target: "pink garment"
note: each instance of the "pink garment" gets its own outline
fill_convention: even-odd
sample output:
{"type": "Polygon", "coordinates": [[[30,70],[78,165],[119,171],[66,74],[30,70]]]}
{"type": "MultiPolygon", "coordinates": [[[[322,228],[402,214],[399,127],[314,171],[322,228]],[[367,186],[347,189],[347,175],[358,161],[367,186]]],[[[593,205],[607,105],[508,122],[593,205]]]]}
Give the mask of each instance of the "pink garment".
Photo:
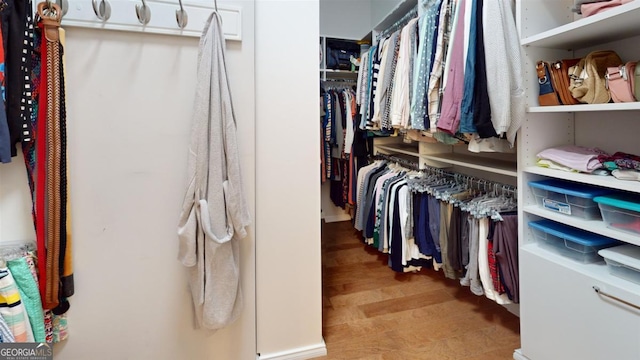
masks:
{"type": "Polygon", "coordinates": [[[581,12],[584,18],[610,9],[627,3],[633,0],[611,0],[609,1],[581,4],[581,12]]]}
{"type": "Polygon", "coordinates": [[[606,155],[605,152],[597,148],[590,148],[572,145],[565,145],[544,150],[537,154],[538,158],[549,160],[559,164],[581,172],[590,173],[597,169],[602,168],[603,166],[598,159],[598,155],[606,155]]]}
{"type": "Polygon", "coordinates": [[[455,37],[453,41],[451,58],[447,83],[443,95],[441,107],[441,114],[437,124],[437,129],[450,134],[455,134],[459,128],[461,113],[461,103],[463,95],[464,77],[464,26],[465,0],[461,0],[458,5],[459,9],[458,21],[455,32],[455,37]]]}

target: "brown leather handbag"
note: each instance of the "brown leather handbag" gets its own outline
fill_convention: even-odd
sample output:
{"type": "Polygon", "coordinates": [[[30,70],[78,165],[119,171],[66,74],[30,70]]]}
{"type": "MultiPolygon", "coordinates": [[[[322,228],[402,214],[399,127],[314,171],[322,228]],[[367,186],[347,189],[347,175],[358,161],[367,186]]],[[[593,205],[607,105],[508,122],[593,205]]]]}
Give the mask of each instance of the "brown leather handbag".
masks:
{"type": "Polygon", "coordinates": [[[570,83],[569,72],[569,68],[577,64],[580,60],[580,58],[575,59],[563,59],[551,63],[551,72],[552,82],[554,83],[554,87],[563,105],[570,105],[579,104],[579,101],[574,98],[569,90],[570,83]]]}

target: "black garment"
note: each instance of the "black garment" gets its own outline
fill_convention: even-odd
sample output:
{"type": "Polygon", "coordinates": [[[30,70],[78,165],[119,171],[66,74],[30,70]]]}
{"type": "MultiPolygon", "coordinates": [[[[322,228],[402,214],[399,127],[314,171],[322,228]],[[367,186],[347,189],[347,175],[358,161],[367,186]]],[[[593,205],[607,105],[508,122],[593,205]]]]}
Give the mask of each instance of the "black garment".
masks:
{"type": "Polygon", "coordinates": [[[503,215],[503,221],[495,222],[495,229],[493,238],[494,248],[494,252],[501,280],[510,299],[515,303],[519,303],[519,276],[518,243],[518,219],[517,215],[503,215]]]}
{"type": "Polygon", "coordinates": [[[453,270],[460,271],[463,269],[462,264],[461,238],[462,236],[461,231],[462,213],[459,207],[455,206],[454,205],[449,225],[449,238],[447,242],[447,259],[453,270]]]}
{"type": "Polygon", "coordinates": [[[343,186],[342,177],[344,176],[343,171],[342,160],[332,158],[332,174],[330,184],[330,198],[334,204],[339,207],[344,208],[345,204],[343,197],[343,186]]]}
{"type": "Polygon", "coordinates": [[[463,268],[467,269],[466,268],[469,263],[469,256],[470,258],[469,250],[470,252],[469,225],[468,216],[464,212],[461,218],[461,260],[463,268]]]}
{"type": "Polygon", "coordinates": [[[395,198],[396,200],[394,204],[392,212],[393,219],[393,223],[398,225],[390,228],[390,233],[393,237],[390,245],[389,264],[393,271],[400,272],[404,272],[404,267],[402,264],[402,235],[400,223],[400,218],[399,201],[397,201],[399,195],[399,191],[403,186],[399,186],[394,189],[395,198]]]}
{"type": "MultiPolygon", "coordinates": [[[[5,0],[5,5],[0,14],[0,20],[2,24],[3,42],[5,57],[5,80],[6,102],[7,122],[9,127],[11,151],[11,156],[17,156],[17,151],[15,145],[20,142],[23,137],[23,121],[30,120],[25,117],[30,113],[30,107],[25,103],[22,110],[21,104],[25,87],[25,77],[22,59],[24,56],[26,62],[31,60],[31,52],[23,53],[23,51],[29,49],[29,40],[25,45],[27,17],[31,18],[31,11],[30,1],[18,0],[5,0]]],[[[25,127],[24,131],[31,131],[25,127]]]]}
{"type": "Polygon", "coordinates": [[[483,37],[483,25],[482,16],[483,0],[476,0],[478,10],[476,16],[477,25],[476,34],[477,38],[476,43],[476,68],[473,102],[473,123],[480,138],[484,138],[497,137],[498,135],[495,130],[491,118],[491,112],[488,93],[486,67],[485,53],[483,37]]]}
{"type": "Polygon", "coordinates": [[[437,252],[432,235],[430,230],[429,223],[428,198],[428,194],[424,193],[418,193],[414,199],[414,214],[417,213],[417,220],[415,215],[414,218],[414,237],[420,251],[423,255],[430,256],[434,256],[437,252]]]}

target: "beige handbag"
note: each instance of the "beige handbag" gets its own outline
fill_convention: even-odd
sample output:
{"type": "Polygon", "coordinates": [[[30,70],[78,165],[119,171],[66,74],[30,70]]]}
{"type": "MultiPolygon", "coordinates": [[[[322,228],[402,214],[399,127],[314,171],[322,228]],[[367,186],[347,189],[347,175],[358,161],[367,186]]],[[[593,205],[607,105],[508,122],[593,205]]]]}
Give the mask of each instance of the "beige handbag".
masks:
{"type": "Polygon", "coordinates": [[[607,73],[607,67],[617,67],[623,63],[620,57],[613,51],[595,51],[590,53],[579,61],[578,64],[569,69],[570,81],[570,85],[569,89],[573,97],[582,103],[594,104],[607,103],[611,100],[611,96],[606,84],[605,76],[607,73]]]}

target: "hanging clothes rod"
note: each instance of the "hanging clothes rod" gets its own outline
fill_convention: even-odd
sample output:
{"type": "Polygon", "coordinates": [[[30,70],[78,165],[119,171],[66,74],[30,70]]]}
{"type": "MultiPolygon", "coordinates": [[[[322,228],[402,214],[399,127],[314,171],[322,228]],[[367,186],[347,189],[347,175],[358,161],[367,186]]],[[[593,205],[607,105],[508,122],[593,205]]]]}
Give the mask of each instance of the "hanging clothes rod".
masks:
{"type": "Polygon", "coordinates": [[[377,153],[374,157],[374,159],[379,160],[386,160],[403,166],[404,167],[416,170],[420,170],[419,165],[419,163],[410,161],[399,157],[398,156],[379,153],[377,153]]]}
{"type": "Polygon", "coordinates": [[[342,83],[346,83],[353,84],[357,83],[357,80],[351,79],[326,79],[321,81],[325,82],[342,83]]]}
{"type": "Polygon", "coordinates": [[[507,193],[511,194],[515,197],[517,194],[517,187],[464,174],[460,173],[443,170],[444,169],[426,165],[421,169],[418,163],[398,157],[399,156],[377,153],[373,158],[377,160],[386,160],[400,165],[409,169],[417,170],[429,174],[437,175],[443,177],[450,177],[459,182],[468,184],[469,186],[485,192],[489,192],[506,194],[507,193]]]}
{"type": "Polygon", "coordinates": [[[377,39],[379,40],[384,37],[386,37],[392,33],[400,29],[406,25],[409,21],[418,16],[418,5],[413,8],[406,14],[392,25],[386,29],[382,31],[377,35],[377,39]]]}

